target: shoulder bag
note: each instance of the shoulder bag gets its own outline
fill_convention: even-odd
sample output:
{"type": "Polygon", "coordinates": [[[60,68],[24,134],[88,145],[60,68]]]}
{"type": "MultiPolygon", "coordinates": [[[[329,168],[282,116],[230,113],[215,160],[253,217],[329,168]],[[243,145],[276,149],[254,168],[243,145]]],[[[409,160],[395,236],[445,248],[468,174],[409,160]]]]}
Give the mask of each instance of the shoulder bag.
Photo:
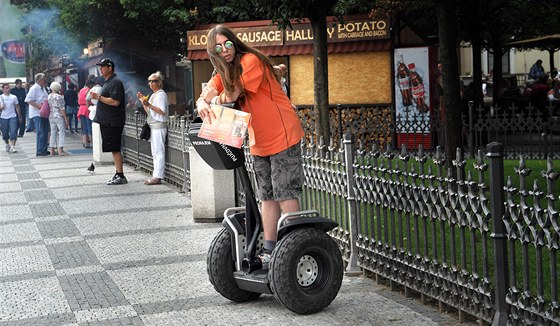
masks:
{"type": "Polygon", "coordinates": [[[151,130],[149,125],[147,121],[146,121],[142,127],[139,137],[141,139],[145,140],[149,140],[151,135],[151,130]]]}

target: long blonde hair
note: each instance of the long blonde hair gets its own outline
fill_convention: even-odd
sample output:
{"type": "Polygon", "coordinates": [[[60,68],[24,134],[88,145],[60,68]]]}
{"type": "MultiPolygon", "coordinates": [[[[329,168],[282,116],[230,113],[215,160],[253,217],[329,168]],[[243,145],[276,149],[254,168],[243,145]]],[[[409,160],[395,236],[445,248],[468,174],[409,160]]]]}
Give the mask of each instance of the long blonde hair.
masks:
{"type": "Polygon", "coordinates": [[[207,50],[211,63],[221,77],[225,90],[229,92],[233,91],[235,89],[235,85],[241,85],[241,78],[242,72],[241,59],[244,54],[249,53],[253,54],[259,58],[264,78],[268,81],[268,75],[266,71],[274,76],[274,69],[269,59],[258,50],[245,44],[237,37],[233,31],[224,25],[217,25],[208,32],[207,39],[207,50]],[[215,50],[216,44],[216,35],[222,35],[235,44],[235,56],[231,63],[226,62],[215,50]]]}

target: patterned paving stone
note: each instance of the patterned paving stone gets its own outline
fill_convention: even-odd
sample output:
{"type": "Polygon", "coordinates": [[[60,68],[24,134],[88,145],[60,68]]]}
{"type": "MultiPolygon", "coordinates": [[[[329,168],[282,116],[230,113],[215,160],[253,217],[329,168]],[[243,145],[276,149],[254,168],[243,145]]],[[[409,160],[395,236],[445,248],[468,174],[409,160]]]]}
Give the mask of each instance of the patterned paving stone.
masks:
{"type": "Polygon", "coordinates": [[[3,205],[0,211],[0,222],[9,221],[19,220],[32,218],[31,210],[28,206],[23,204],[17,205],[3,205]]]}
{"type": "Polygon", "coordinates": [[[0,276],[18,275],[20,274],[44,271],[54,270],[53,266],[46,248],[44,245],[38,245],[32,246],[10,248],[6,248],[0,249],[0,272],[0,276]]]}
{"type": "Polygon", "coordinates": [[[124,317],[134,317],[138,315],[132,306],[129,305],[125,306],[121,306],[105,308],[101,308],[78,311],[75,312],[76,320],[79,322],[89,322],[99,320],[105,320],[118,319],[124,317]]]}
{"type": "Polygon", "coordinates": [[[30,204],[29,206],[32,214],[35,218],[55,216],[64,215],[65,211],[63,210],[61,204],[56,201],[47,202],[36,204],[30,204]]]}
{"type": "MultiPolygon", "coordinates": [[[[89,182],[83,185],[67,186],[56,188],[51,188],[56,197],[60,199],[61,202],[73,201],[77,199],[84,200],[84,199],[107,198],[116,198],[129,196],[131,194],[120,192],[118,187],[107,187],[102,183],[112,176],[107,175],[102,177],[97,183],[91,183],[91,177],[89,182]]],[[[168,193],[169,188],[165,187],[160,187],[157,191],[149,187],[144,187],[134,186],[134,194],[139,195],[147,193],[168,193]]],[[[87,180],[88,176],[84,177],[80,177],[87,180]]]]}
{"type": "Polygon", "coordinates": [[[94,309],[124,306],[129,304],[124,295],[106,272],[98,272],[100,273],[77,274],[71,275],[59,276],[60,284],[70,306],[73,311],[81,311],[94,309]]]}
{"type": "Polygon", "coordinates": [[[33,171],[29,172],[25,172],[19,173],[17,174],[18,180],[24,181],[27,180],[32,180],[41,179],[41,175],[37,172],[36,171],[33,171]]]}
{"type": "Polygon", "coordinates": [[[80,235],[79,231],[75,226],[71,220],[67,219],[61,219],[63,220],[58,220],[41,222],[37,222],[37,226],[41,233],[44,238],[59,238],[79,236],[80,235]]]}
{"type": "MultiPolygon", "coordinates": [[[[75,326],[79,325],[75,323],[75,317],[73,313],[66,313],[64,314],[52,314],[44,316],[28,318],[10,321],[5,323],[6,325],[15,326],[29,326],[48,325],[75,326]]],[[[1,321],[0,325],[4,325],[1,321]]]]}
{"type": "Polygon", "coordinates": [[[18,224],[12,224],[0,225],[0,244],[5,243],[9,243],[31,241],[41,240],[42,238],[37,227],[35,223],[20,223],[18,224]]]}
{"type": "Polygon", "coordinates": [[[26,203],[26,201],[25,197],[22,193],[14,192],[8,192],[10,193],[2,192],[4,193],[0,193],[0,205],[4,206],[5,205],[15,204],[22,203],[26,203]]]}
{"type": "Polygon", "coordinates": [[[103,265],[106,270],[111,270],[126,269],[134,267],[140,267],[160,265],[166,265],[171,264],[191,262],[204,261],[206,260],[206,254],[193,254],[191,255],[184,255],[161,257],[154,257],[146,259],[139,260],[118,262],[106,264],[103,265]]]}
{"type": "MultiPolygon", "coordinates": [[[[17,175],[16,177],[15,174],[16,171],[14,167],[5,163],[6,166],[2,167],[2,180],[4,181],[8,181],[8,179],[4,178],[4,173],[7,178],[10,175],[15,176],[15,179],[16,181],[17,179],[17,175]]],[[[13,181],[14,179],[10,179],[10,181],[13,181]]]]}
{"type": "Polygon", "coordinates": [[[56,277],[49,278],[32,279],[13,282],[8,282],[0,283],[0,300],[2,307],[0,310],[0,321],[10,321],[20,319],[24,319],[41,316],[66,314],[72,312],[68,304],[58,281],[56,277]]]}
{"type": "Polygon", "coordinates": [[[140,212],[129,212],[120,214],[100,215],[76,218],[72,219],[74,223],[82,235],[89,235],[128,231],[132,231],[161,228],[166,227],[179,227],[194,224],[187,219],[190,219],[189,212],[184,208],[180,209],[158,210],[140,212]]]}
{"type": "MultiPolygon", "coordinates": [[[[0,183],[0,193],[10,193],[19,192],[22,190],[21,186],[19,182],[4,182],[0,183]]],[[[3,180],[4,180],[4,176],[2,175],[0,175],[0,179],[3,180]]]]}
{"type": "Polygon", "coordinates": [[[45,181],[41,180],[28,180],[24,181],[20,181],[20,184],[22,188],[24,191],[28,190],[43,189],[47,188],[45,181]]]}
{"type": "Polygon", "coordinates": [[[83,322],[76,325],[81,326],[113,326],[117,325],[130,326],[141,326],[145,325],[142,321],[140,317],[132,317],[124,318],[126,317],[122,317],[117,319],[102,320],[87,322],[83,322]]]}
{"type": "MultiPolygon", "coordinates": [[[[76,200],[71,202],[64,202],[63,204],[67,214],[71,215],[84,212],[99,213],[109,213],[125,209],[129,211],[135,209],[141,211],[147,207],[159,207],[163,208],[168,207],[173,207],[184,206],[188,201],[183,197],[175,196],[171,197],[164,193],[154,194],[149,193],[139,195],[133,194],[119,197],[118,200],[110,200],[107,198],[100,198],[76,200]],[[146,205],[149,201],[150,205],[146,205]]],[[[117,187],[113,187],[113,188],[118,190],[117,187]]]]}
{"type": "Polygon", "coordinates": [[[179,231],[163,232],[151,234],[141,234],[126,236],[114,237],[99,239],[92,239],[86,240],[102,264],[116,263],[118,262],[140,260],[155,257],[160,257],[206,253],[210,243],[209,239],[199,240],[204,237],[200,233],[208,234],[214,230],[195,230],[197,231],[189,230],[185,231],[179,231]]]}
{"type": "Polygon", "coordinates": [[[66,269],[92,265],[98,265],[99,261],[91,249],[85,241],[74,241],[76,242],[58,243],[46,246],[55,269],[66,269]]]}
{"type": "Polygon", "coordinates": [[[125,296],[131,304],[145,303],[150,302],[162,302],[181,299],[192,298],[200,296],[215,295],[216,293],[207,280],[207,276],[205,272],[206,266],[206,262],[195,262],[191,263],[185,263],[175,264],[118,270],[108,272],[111,277],[123,292],[125,296]]]}
{"type": "Polygon", "coordinates": [[[81,274],[94,273],[103,272],[106,270],[103,266],[99,265],[87,265],[89,266],[74,267],[76,268],[60,269],[56,270],[56,275],[59,276],[65,276],[70,275],[81,274]]]}
{"type": "Polygon", "coordinates": [[[52,191],[47,190],[43,189],[36,189],[38,190],[33,190],[27,191],[24,193],[27,201],[30,202],[34,202],[46,200],[55,200],[56,198],[52,192],[52,191]]]}
{"type": "Polygon", "coordinates": [[[16,173],[29,172],[34,172],[36,171],[34,166],[30,164],[24,164],[26,165],[20,164],[16,165],[15,163],[14,165],[14,169],[16,173]]]}

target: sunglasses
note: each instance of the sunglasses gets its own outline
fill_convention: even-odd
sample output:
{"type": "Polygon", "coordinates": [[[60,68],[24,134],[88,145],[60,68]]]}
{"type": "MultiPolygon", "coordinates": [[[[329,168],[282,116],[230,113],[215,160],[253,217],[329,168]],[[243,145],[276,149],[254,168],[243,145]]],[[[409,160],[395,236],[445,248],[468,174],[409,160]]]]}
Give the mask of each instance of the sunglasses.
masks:
{"type": "Polygon", "coordinates": [[[234,47],[234,43],[232,41],[228,40],[229,41],[224,42],[224,44],[216,44],[215,49],[215,50],[217,54],[221,54],[223,52],[224,48],[228,50],[233,48],[234,47]]]}
{"type": "Polygon", "coordinates": [[[157,80],[148,80],[148,83],[156,83],[159,81],[157,80]]]}

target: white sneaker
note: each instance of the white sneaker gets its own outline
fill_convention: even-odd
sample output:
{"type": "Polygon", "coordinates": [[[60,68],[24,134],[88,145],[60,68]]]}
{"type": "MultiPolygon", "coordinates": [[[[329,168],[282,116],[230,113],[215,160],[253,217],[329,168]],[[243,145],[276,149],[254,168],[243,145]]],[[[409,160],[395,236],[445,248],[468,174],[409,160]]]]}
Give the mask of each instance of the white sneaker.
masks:
{"type": "Polygon", "coordinates": [[[12,153],[17,153],[17,151],[15,147],[16,146],[11,146],[9,152],[12,153]]]}
{"type": "Polygon", "coordinates": [[[10,150],[11,146],[8,144],[7,143],[5,149],[6,147],[6,152],[10,152],[10,150]]]}

